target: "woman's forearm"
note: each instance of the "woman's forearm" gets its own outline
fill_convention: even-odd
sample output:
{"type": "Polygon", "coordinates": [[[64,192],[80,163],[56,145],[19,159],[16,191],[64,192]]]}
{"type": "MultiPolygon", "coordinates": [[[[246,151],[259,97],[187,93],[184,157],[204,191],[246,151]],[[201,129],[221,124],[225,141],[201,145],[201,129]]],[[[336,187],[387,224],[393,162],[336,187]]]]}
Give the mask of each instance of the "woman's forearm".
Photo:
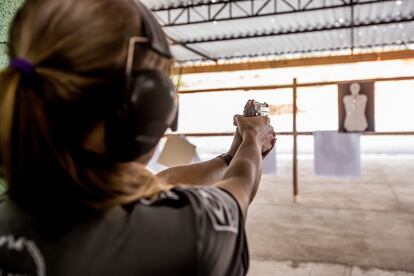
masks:
{"type": "MultiPolygon", "coordinates": [[[[163,181],[172,184],[183,184],[206,185],[210,185],[220,181],[223,177],[228,167],[227,163],[225,162],[223,158],[215,158],[208,161],[190,165],[184,166],[180,166],[167,169],[156,175],[163,181]]],[[[234,157],[238,149],[242,140],[238,130],[236,130],[232,143],[228,152],[227,153],[234,157]]]]}
{"type": "Polygon", "coordinates": [[[164,182],[171,184],[182,184],[205,185],[210,185],[220,181],[223,177],[228,167],[224,160],[221,158],[215,158],[208,161],[202,162],[195,164],[184,166],[173,167],[160,172],[156,175],[164,182]]]}
{"type": "Polygon", "coordinates": [[[248,207],[255,195],[261,178],[261,164],[262,160],[261,155],[261,147],[255,137],[243,137],[243,141],[232,161],[222,180],[215,185],[230,192],[237,200],[243,213],[244,218],[246,218],[248,207]]]}
{"type": "Polygon", "coordinates": [[[261,149],[258,143],[256,138],[251,135],[244,138],[242,143],[233,159],[231,163],[223,178],[225,180],[234,177],[241,178],[245,180],[251,187],[252,191],[256,191],[257,187],[259,181],[260,183],[262,157],[261,154],[261,149]]]}

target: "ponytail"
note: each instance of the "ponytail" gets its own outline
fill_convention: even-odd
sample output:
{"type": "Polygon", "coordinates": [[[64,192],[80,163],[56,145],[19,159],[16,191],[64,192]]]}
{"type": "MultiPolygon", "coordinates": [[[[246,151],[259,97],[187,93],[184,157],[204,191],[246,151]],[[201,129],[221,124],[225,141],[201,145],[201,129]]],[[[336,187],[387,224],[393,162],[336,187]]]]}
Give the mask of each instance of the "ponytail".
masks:
{"type": "Polygon", "coordinates": [[[0,73],[0,159],[2,164],[5,168],[4,175],[6,178],[10,178],[11,164],[11,157],[12,153],[11,146],[11,140],[13,124],[14,110],[15,105],[17,88],[20,80],[20,76],[11,69],[7,69],[0,73]]]}
{"type": "MultiPolygon", "coordinates": [[[[55,143],[52,136],[49,131],[49,120],[44,108],[44,104],[34,88],[37,80],[23,72],[15,68],[10,67],[0,74],[1,97],[0,98],[0,114],[1,118],[0,129],[0,145],[1,159],[5,169],[6,180],[9,185],[8,190],[9,194],[21,193],[18,183],[24,183],[31,179],[34,180],[37,173],[44,173],[49,165],[55,163],[59,164],[67,163],[66,156],[59,148],[60,145],[55,143]]],[[[25,192],[30,193],[30,189],[25,192]]]]}

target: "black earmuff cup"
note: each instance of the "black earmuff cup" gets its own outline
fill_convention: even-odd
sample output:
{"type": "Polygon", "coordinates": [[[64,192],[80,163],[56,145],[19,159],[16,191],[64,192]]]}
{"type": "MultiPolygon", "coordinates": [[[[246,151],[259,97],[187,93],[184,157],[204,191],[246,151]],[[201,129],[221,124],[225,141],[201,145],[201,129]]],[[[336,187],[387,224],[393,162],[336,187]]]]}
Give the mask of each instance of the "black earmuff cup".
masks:
{"type": "Polygon", "coordinates": [[[167,74],[158,70],[142,70],[140,71],[135,71],[130,82],[130,87],[124,98],[120,107],[113,115],[108,118],[106,128],[106,145],[109,156],[113,159],[126,162],[131,161],[142,155],[146,154],[157,144],[171,124],[167,119],[174,116],[176,121],[177,100],[174,85],[167,74]]]}

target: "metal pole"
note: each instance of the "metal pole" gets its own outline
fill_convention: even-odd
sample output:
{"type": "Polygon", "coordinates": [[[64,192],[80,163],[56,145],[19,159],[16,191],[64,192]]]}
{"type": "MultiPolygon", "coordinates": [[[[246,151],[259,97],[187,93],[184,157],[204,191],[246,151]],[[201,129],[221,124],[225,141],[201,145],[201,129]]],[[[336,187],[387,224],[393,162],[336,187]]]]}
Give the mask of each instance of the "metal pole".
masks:
{"type": "Polygon", "coordinates": [[[293,80],[293,130],[292,128],[293,136],[293,171],[292,169],[293,175],[293,199],[295,203],[298,202],[299,198],[298,184],[297,157],[297,80],[295,77],[293,80]]]}
{"type": "Polygon", "coordinates": [[[354,53],[355,42],[354,39],[354,28],[355,24],[354,11],[354,4],[353,0],[351,0],[351,24],[350,33],[351,51],[351,55],[355,54],[354,53]]]}

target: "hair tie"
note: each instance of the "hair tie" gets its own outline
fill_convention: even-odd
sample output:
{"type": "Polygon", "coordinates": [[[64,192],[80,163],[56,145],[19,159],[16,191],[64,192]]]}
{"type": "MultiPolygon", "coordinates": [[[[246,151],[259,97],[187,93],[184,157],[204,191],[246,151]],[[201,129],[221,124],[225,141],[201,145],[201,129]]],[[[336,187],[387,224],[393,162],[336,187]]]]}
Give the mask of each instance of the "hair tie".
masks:
{"type": "Polygon", "coordinates": [[[32,75],[34,72],[34,67],[28,60],[19,58],[16,58],[11,60],[10,67],[12,67],[16,69],[22,73],[26,75],[32,75]]]}

